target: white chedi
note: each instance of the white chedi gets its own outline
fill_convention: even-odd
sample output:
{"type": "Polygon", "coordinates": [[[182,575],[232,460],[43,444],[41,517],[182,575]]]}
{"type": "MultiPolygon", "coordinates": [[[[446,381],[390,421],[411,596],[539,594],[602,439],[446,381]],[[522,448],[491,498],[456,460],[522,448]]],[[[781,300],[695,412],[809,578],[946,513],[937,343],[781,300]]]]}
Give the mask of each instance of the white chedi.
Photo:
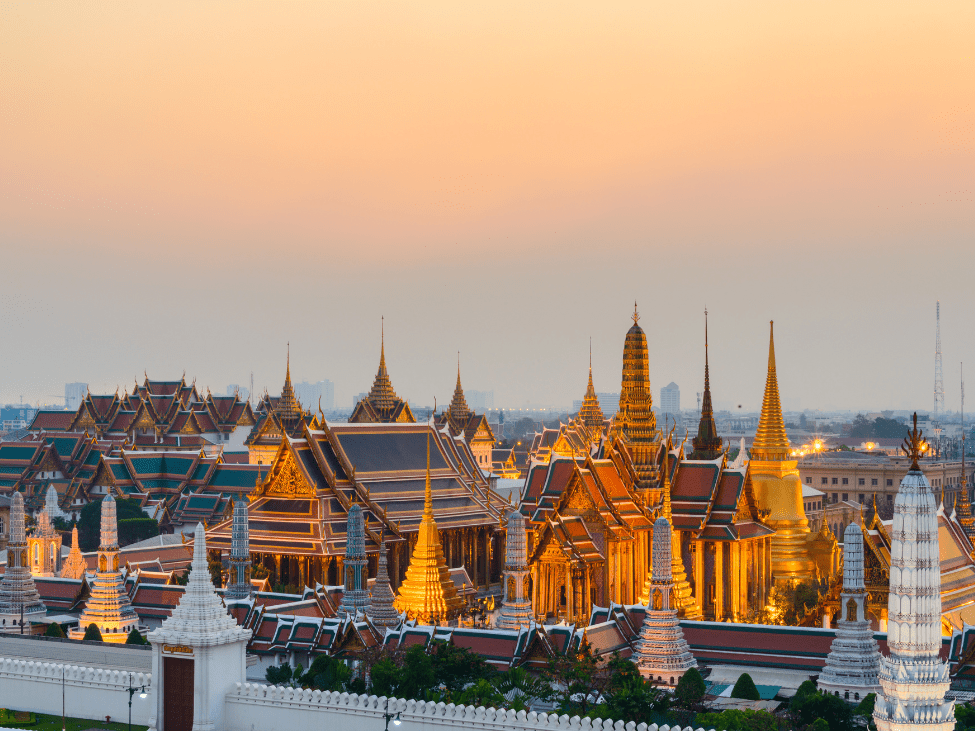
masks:
{"type": "Polygon", "coordinates": [[[651,581],[649,585],[649,601],[644,621],[638,638],[634,644],[635,651],[634,659],[643,677],[674,686],[681,676],[697,664],[679,626],[678,614],[675,602],[675,587],[672,575],[672,533],[670,523],[662,517],[656,520],[653,527],[653,545],[651,581]]]}
{"type": "Polygon", "coordinates": [[[906,731],[910,730],[951,731],[954,727],[954,704],[944,699],[950,683],[948,665],[938,657],[942,645],[941,630],[940,559],[936,500],[928,482],[918,466],[918,458],[925,447],[915,424],[909,443],[913,464],[901,483],[894,504],[888,613],[888,645],[891,655],[882,659],[879,681],[882,689],[877,698],[873,716],[878,731],[906,731]]]}
{"type": "Polygon", "coordinates": [[[845,529],[843,542],[844,564],[843,589],[841,596],[840,613],[836,633],[824,668],[818,679],[818,686],[820,690],[854,701],[860,700],[870,693],[880,693],[878,677],[880,666],[880,656],[878,646],[865,613],[867,595],[864,582],[864,547],[862,530],[858,524],[852,523],[845,529]]]}

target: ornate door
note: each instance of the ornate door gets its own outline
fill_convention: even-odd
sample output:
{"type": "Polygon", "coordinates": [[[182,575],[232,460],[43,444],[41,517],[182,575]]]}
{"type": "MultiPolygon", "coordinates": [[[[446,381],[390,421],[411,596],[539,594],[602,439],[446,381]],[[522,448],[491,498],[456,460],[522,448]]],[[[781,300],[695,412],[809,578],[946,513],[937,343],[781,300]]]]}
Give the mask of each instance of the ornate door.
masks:
{"type": "Polygon", "coordinates": [[[163,720],[163,731],[192,731],[194,711],[194,661],[190,659],[164,657],[163,688],[164,697],[163,720]]]}

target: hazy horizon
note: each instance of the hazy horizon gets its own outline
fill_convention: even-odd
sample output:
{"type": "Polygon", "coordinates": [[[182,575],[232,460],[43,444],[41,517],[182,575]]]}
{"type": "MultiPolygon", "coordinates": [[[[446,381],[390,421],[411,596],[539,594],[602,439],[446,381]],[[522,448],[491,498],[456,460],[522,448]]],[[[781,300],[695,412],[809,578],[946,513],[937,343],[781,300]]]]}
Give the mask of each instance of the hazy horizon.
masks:
{"type": "Polygon", "coordinates": [[[460,350],[464,388],[495,391],[495,405],[569,404],[586,390],[590,338],[596,391],[618,391],[623,343],[635,299],[649,338],[652,393],[674,380],[686,405],[703,384],[704,307],[709,314],[711,386],[716,401],[758,410],[765,383],[769,320],[774,320],[780,390],[785,404],[828,410],[932,409],[936,301],[940,299],[946,408],[959,409],[959,363],[975,363],[970,327],[975,211],[975,4],[952,0],[932,5],[893,1],[794,6],[756,0],[657,7],[632,0],[607,5],[549,1],[468,6],[437,0],[414,4],[176,2],[161,5],[54,2],[0,6],[0,240],[7,275],[0,289],[0,402],[49,402],[76,380],[104,393],[133,386],[133,379],[195,377],[199,388],[222,392],[229,382],[279,392],[289,343],[294,380],[334,380],[337,405],[370,388],[379,360],[380,318],[385,317],[386,357],[394,389],[417,405],[449,402],[460,350]]]}

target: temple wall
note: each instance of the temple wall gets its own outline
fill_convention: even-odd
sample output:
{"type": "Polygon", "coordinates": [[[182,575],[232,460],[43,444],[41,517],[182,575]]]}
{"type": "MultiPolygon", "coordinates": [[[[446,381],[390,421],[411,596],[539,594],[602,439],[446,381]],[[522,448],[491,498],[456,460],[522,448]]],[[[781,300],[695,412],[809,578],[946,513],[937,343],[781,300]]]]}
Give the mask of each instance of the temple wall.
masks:
{"type": "MultiPolygon", "coordinates": [[[[225,728],[231,731],[319,731],[323,728],[340,728],[344,731],[374,731],[385,726],[386,699],[382,697],[306,690],[246,683],[240,685],[226,697],[225,728]]],[[[402,723],[396,731],[429,731],[446,728],[482,729],[496,731],[517,731],[521,729],[569,729],[581,731],[671,731],[667,724],[662,726],[597,720],[554,714],[518,712],[411,700],[390,699],[389,712],[395,715],[399,711],[402,723]]]]}
{"type": "MultiPolygon", "coordinates": [[[[129,681],[136,687],[151,683],[151,676],[147,673],[108,669],[6,658],[0,658],[0,707],[60,716],[64,707],[70,717],[98,720],[103,720],[109,715],[116,722],[125,722],[128,718],[129,681]],[[62,707],[62,684],[64,691],[62,707]]],[[[141,699],[136,692],[132,705],[132,722],[145,726],[149,720],[150,699],[141,699]]]]}

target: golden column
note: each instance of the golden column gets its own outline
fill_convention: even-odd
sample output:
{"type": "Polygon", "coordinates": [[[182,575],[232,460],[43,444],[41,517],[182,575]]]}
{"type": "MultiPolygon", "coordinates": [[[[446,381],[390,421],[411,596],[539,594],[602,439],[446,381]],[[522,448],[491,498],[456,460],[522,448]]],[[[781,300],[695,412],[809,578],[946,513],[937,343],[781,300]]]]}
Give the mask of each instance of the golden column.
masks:
{"type": "Polygon", "coordinates": [[[790,459],[790,445],[786,435],[778,389],[775,360],[773,323],[770,322],[770,339],[767,380],[760,420],[752,447],[749,468],[750,476],[760,508],[769,511],[766,521],[775,531],[771,548],[771,572],[775,583],[800,581],[815,576],[815,567],[809,551],[810,532],[804,511],[797,460],[790,459]]]}
{"type": "Polygon", "coordinates": [[[464,601],[459,597],[446,565],[437,526],[433,516],[430,468],[430,439],[427,435],[427,458],[424,511],[421,520],[413,553],[404,580],[399,589],[394,605],[397,611],[407,613],[408,617],[422,624],[446,624],[458,616],[464,601]]]}

